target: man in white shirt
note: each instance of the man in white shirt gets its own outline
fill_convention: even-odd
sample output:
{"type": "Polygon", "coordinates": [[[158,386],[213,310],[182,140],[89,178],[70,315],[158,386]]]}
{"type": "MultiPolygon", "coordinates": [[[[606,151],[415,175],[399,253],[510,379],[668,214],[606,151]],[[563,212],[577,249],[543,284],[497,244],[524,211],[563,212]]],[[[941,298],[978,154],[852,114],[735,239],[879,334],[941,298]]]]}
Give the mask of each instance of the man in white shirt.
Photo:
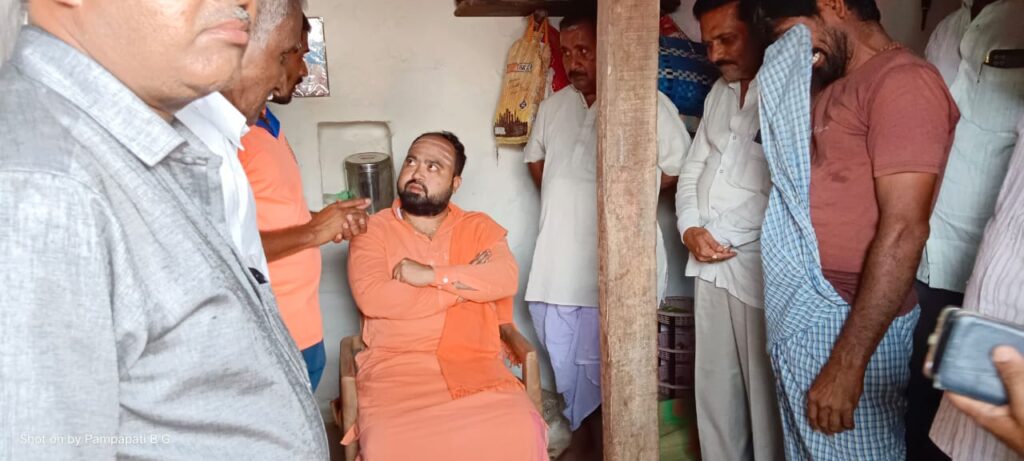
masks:
{"type": "MultiPolygon", "coordinates": [[[[251,186],[239,157],[239,150],[243,150],[242,138],[248,131],[248,127],[256,124],[265,109],[268,98],[292,93],[296,83],[296,75],[287,69],[298,59],[301,63],[301,51],[306,49],[304,34],[305,21],[301,0],[270,0],[261,2],[253,40],[243,54],[241,73],[219,93],[214,93],[189,105],[176,115],[206,146],[224,160],[219,169],[222,185],[227,231],[257,280],[263,283],[270,283],[270,274],[265,249],[258,226],[256,203],[251,186]]],[[[292,233],[276,233],[277,240],[298,240],[318,246],[332,240],[336,243],[365,231],[366,214],[364,210],[368,204],[366,200],[351,200],[330,205],[316,215],[309,225],[292,233]],[[294,238],[294,234],[301,234],[301,238],[294,238]]],[[[314,391],[324,366],[324,350],[322,342],[302,351],[314,391]]],[[[321,268],[317,265],[308,269],[310,273],[319,273],[321,268]]],[[[280,250],[270,256],[282,258],[280,250]]],[[[285,245],[275,242],[278,249],[285,245]]],[[[285,251],[295,253],[294,248],[285,251]]]]}
{"type": "MultiPolygon", "coordinates": [[[[561,42],[565,65],[572,84],[542,102],[524,155],[531,174],[541,193],[540,227],[526,294],[539,339],[550,355],[558,390],[566,400],[565,414],[574,433],[566,459],[599,459],[600,412],[595,412],[601,402],[598,296],[597,216],[596,203],[597,132],[595,125],[598,110],[596,106],[596,20],[593,14],[565,17],[561,24],[561,42]]],[[[657,118],[658,166],[662,175],[661,186],[670,186],[679,174],[690,140],[676,109],[665,95],[659,93],[657,118]]],[[[657,242],[659,297],[664,293],[666,268],[664,244],[659,230],[657,242]]]]}
{"type": "Polygon", "coordinates": [[[915,347],[911,363],[911,380],[908,387],[907,441],[908,459],[933,460],[946,458],[928,438],[928,430],[935,415],[942,395],[922,373],[928,337],[935,327],[940,310],[948,305],[961,306],[985,226],[991,217],[1015,145],[1019,142],[1015,124],[1024,113],[1024,68],[1006,68],[986,63],[993,50],[1024,49],[1024,0],[965,0],[963,7],[943,20],[933,33],[926,49],[926,57],[942,74],[961,113],[943,182],[930,222],[930,234],[917,275],[916,289],[920,300],[921,314],[915,333],[915,347]]]}
{"type": "MultiPolygon", "coordinates": [[[[300,36],[301,23],[291,19],[302,14],[299,0],[269,0],[261,3],[254,26],[253,37],[243,56],[242,68],[260,66],[267,75],[264,87],[246,88],[249,97],[244,99],[237,90],[232,101],[216,92],[193,102],[175,114],[176,118],[192,131],[206,147],[218,157],[221,163],[218,168],[221,184],[226,230],[243,260],[261,283],[269,281],[269,272],[256,221],[255,200],[244,170],[238,158],[238,150],[242,148],[241,140],[265,105],[267,98],[285,77],[285,68],[282,62],[266,65],[267,57],[284,56],[278,52],[295,50],[300,36]],[[246,114],[255,110],[255,114],[246,114]]],[[[240,72],[224,91],[229,91],[242,86],[240,72]]]]}
{"type": "Polygon", "coordinates": [[[232,242],[250,269],[259,273],[256,280],[267,279],[269,273],[256,222],[255,201],[244,171],[236,154],[241,147],[241,139],[248,130],[246,119],[221,93],[215,92],[188,105],[175,115],[221,162],[218,168],[221,185],[223,210],[226,221],[226,229],[232,242]]]}
{"type": "Polygon", "coordinates": [[[700,445],[704,459],[741,460],[784,460],[782,432],[765,330],[760,231],[772,182],[761,145],[756,75],[763,58],[765,41],[752,25],[752,13],[738,0],[697,0],[693,10],[711,61],[723,72],[706,99],[703,119],[680,175],[676,198],[678,228],[690,253],[685,275],[695,277],[696,380],[695,386],[700,445]]]}
{"type": "MultiPolygon", "coordinates": [[[[1015,351],[1013,346],[998,347],[988,353],[1003,382],[1009,402],[998,406],[978,401],[950,392],[942,402],[931,426],[930,437],[954,461],[1011,461],[1024,459],[1024,361],[1020,355],[1024,350],[1018,344],[1015,351]]],[[[987,224],[962,307],[997,320],[1024,326],[1024,217],[1024,143],[1018,143],[1012,156],[992,218],[987,224]]],[[[1024,137],[1024,115],[1017,124],[1018,136],[1024,137]]]]}

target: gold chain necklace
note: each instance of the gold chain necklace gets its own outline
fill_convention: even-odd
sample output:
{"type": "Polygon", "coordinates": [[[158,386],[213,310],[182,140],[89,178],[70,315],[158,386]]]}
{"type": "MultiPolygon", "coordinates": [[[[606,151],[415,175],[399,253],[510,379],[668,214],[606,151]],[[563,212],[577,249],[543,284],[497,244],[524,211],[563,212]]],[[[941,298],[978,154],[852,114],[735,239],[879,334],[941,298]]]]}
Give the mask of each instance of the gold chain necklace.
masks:
{"type": "Polygon", "coordinates": [[[884,47],[877,52],[880,53],[900,48],[902,46],[899,42],[895,41],[892,41],[884,47]]]}

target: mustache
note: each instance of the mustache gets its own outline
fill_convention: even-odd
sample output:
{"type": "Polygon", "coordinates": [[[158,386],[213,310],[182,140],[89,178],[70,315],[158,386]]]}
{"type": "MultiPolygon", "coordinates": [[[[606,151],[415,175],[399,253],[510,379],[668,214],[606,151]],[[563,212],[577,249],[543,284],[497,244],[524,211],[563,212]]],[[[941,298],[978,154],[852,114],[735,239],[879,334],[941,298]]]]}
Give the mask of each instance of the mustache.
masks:
{"type": "Polygon", "coordinates": [[[568,77],[572,79],[577,78],[586,78],[587,76],[586,72],[580,71],[569,71],[567,75],[568,75],[568,77]]]}
{"type": "Polygon", "coordinates": [[[236,6],[233,10],[231,15],[234,19],[238,19],[247,24],[249,24],[251,21],[250,15],[247,10],[240,6],[236,6]]]}
{"type": "Polygon", "coordinates": [[[413,184],[417,185],[423,190],[424,194],[430,195],[429,194],[429,192],[425,184],[413,179],[407,181],[403,187],[402,190],[404,191],[408,191],[409,186],[413,184]]]}
{"type": "Polygon", "coordinates": [[[230,20],[237,20],[244,23],[247,31],[251,30],[252,26],[252,19],[248,11],[244,8],[240,6],[235,6],[228,9],[220,9],[216,11],[206,11],[202,16],[203,20],[202,23],[212,27],[230,20]]]}
{"type": "Polygon", "coordinates": [[[725,59],[721,59],[721,60],[714,61],[713,64],[718,67],[722,67],[728,65],[737,65],[739,64],[735,61],[725,59]]]}

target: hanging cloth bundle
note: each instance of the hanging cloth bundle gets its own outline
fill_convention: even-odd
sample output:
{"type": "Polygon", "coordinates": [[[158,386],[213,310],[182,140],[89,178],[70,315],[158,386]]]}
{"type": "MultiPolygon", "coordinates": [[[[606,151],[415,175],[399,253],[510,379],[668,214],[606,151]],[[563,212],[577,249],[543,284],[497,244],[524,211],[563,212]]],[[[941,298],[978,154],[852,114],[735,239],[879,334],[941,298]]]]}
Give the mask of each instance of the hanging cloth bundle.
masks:
{"type": "Polygon", "coordinates": [[[501,96],[494,118],[494,134],[498,144],[512,145],[523,144],[527,142],[539,104],[544,97],[551,57],[551,48],[549,44],[547,19],[543,19],[538,25],[532,15],[523,37],[516,41],[509,50],[505,71],[501,96]]]}

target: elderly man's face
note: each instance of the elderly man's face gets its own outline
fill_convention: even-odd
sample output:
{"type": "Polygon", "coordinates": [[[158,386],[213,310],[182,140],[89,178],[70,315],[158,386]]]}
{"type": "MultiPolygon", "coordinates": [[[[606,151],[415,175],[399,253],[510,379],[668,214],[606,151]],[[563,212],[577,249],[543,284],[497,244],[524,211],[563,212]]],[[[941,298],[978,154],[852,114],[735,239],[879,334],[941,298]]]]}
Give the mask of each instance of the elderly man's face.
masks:
{"type": "Polygon", "coordinates": [[[243,53],[249,41],[249,18],[255,17],[258,0],[85,0],[74,2],[63,0],[34,0],[30,6],[33,21],[65,41],[83,51],[105,67],[151,106],[162,113],[171,112],[208,93],[218,90],[236,76],[243,53]]]}
{"type": "Polygon", "coordinates": [[[573,86],[584,95],[592,95],[597,93],[597,77],[596,30],[592,24],[584,23],[566,28],[561,32],[560,39],[563,52],[563,62],[569,78],[573,86]]]}
{"type": "Polygon", "coordinates": [[[281,87],[286,83],[286,63],[289,55],[293,54],[299,42],[302,26],[302,12],[295,8],[277,27],[272,30],[265,44],[251,44],[242,61],[242,76],[225,94],[246,117],[250,125],[254,124],[265,107],[269,96],[282,93],[286,89],[281,87]]]}
{"type": "Polygon", "coordinates": [[[296,88],[308,74],[308,69],[304,57],[309,52],[308,39],[308,33],[303,30],[298,46],[286,57],[285,68],[285,80],[274,93],[273,98],[273,102],[277,104],[289,104],[293,98],[293,94],[296,88]]]}

